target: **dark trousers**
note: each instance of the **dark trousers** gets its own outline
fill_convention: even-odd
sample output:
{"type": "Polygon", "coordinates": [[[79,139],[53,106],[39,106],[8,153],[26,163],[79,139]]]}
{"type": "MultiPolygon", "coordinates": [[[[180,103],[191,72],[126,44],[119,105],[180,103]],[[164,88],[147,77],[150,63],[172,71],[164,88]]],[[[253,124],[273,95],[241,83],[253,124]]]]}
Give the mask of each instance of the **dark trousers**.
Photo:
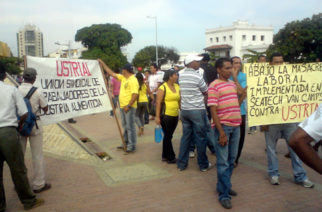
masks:
{"type": "Polygon", "coordinates": [[[164,115],[164,116],[161,117],[161,124],[164,134],[163,142],[162,157],[169,161],[174,160],[176,157],[173,148],[172,144],[172,140],[173,134],[177,126],[178,122],[178,117],[176,117],[164,115]]]}
{"type": "Polygon", "coordinates": [[[31,190],[27,176],[27,170],[25,166],[23,153],[21,144],[19,140],[19,136],[17,131],[15,127],[2,127],[0,130],[0,191],[0,211],[4,211],[6,207],[6,202],[4,189],[3,182],[3,165],[5,160],[9,167],[11,174],[12,180],[15,186],[15,188],[21,202],[26,206],[31,206],[36,200],[35,194],[31,190]]]}
{"type": "Polygon", "coordinates": [[[148,103],[146,102],[141,102],[137,103],[136,115],[135,120],[136,123],[139,128],[142,127],[144,127],[145,122],[144,120],[144,116],[147,109],[148,103]]]}
{"type": "Polygon", "coordinates": [[[239,158],[240,158],[244,143],[245,137],[246,121],[246,115],[242,115],[241,118],[242,118],[242,122],[240,126],[240,138],[238,148],[238,152],[235,162],[238,163],[239,158]]]}

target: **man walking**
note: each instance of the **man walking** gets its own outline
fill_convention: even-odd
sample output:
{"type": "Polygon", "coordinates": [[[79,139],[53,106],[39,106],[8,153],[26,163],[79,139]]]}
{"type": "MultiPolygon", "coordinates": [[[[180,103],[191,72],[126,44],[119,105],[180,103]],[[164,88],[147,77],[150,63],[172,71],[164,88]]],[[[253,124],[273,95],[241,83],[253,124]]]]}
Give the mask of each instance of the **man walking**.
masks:
{"type": "MultiPolygon", "coordinates": [[[[133,68],[130,64],[126,64],[122,69],[122,74],[117,74],[112,71],[103,61],[99,59],[99,62],[107,73],[111,76],[121,81],[121,84],[119,96],[120,110],[122,122],[122,125],[124,132],[123,134],[125,142],[127,146],[126,149],[126,153],[131,153],[135,152],[136,148],[137,137],[135,123],[135,116],[137,105],[137,101],[139,86],[137,79],[134,74],[133,68]]],[[[123,149],[123,146],[119,146],[118,149],[123,149]]]]}
{"type": "MultiPolygon", "coordinates": [[[[43,154],[43,130],[40,118],[40,110],[43,110],[44,113],[46,113],[48,109],[47,101],[46,100],[39,88],[37,88],[30,98],[30,103],[32,108],[32,112],[36,115],[37,119],[36,124],[33,128],[31,133],[29,137],[22,136],[21,141],[23,152],[25,153],[27,142],[29,140],[32,156],[34,174],[32,182],[32,187],[34,192],[37,193],[47,190],[51,188],[51,184],[45,182],[45,172],[43,154]]],[[[20,85],[18,89],[22,96],[26,96],[33,87],[34,81],[35,83],[37,73],[35,69],[31,68],[28,68],[24,71],[23,76],[24,82],[20,85]]]]}
{"type": "Polygon", "coordinates": [[[3,181],[3,163],[6,161],[10,169],[12,180],[15,186],[15,189],[21,202],[24,206],[25,211],[39,206],[44,203],[44,199],[37,199],[30,187],[27,176],[27,170],[25,166],[23,153],[17,129],[20,129],[27,116],[28,111],[22,96],[16,88],[12,86],[4,84],[4,80],[6,76],[4,65],[0,63],[0,139],[0,172],[1,176],[0,189],[0,212],[4,212],[6,208],[6,202],[3,181]],[[17,113],[20,117],[19,125],[17,119],[17,113]]]}
{"type": "MultiPolygon", "coordinates": [[[[263,131],[265,131],[265,137],[267,153],[268,168],[268,172],[270,179],[270,183],[273,185],[280,185],[279,178],[278,161],[276,153],[276,144],[278,139],[280,135],[286,140],[287,146],[290,153],[292,164],[294,179],[295,183],[302,185],[306,188],[311,188],[315,186],[307,177],[306,172],[302,166],[302,162],[293,150],[289,146],[289,141],[290,137],[297,127],[297,123],[289,123],[285,124],[279,124],[269,125],[263,126],[263,131]]],[[[282,65],[284,61],[283,56],[279,53],[274,53],[271,57],[271,65],[282,65]]]]}
{"type": "Polygon", "coordinates": [[[206,171],[212,166],[209,162],[206,154],[207,138],[207,125],[208,121],[205,108],[204,97],[207,93],[207,86],[203,78],[197,71],[199,68],[202,57],[195,55],[188,55],[185,59],[185,63],[186,67],[185,71],[179,75],[179,82],[181,94],[181,117],[183,132],[181,139],[179,155],[177,162],[177,166],[180,171],[186,169],[188,165],[189,155],[189,149],[194,138],[196,143],[197,149],[198,161],[199,167],[201,171],[206,171]]]}

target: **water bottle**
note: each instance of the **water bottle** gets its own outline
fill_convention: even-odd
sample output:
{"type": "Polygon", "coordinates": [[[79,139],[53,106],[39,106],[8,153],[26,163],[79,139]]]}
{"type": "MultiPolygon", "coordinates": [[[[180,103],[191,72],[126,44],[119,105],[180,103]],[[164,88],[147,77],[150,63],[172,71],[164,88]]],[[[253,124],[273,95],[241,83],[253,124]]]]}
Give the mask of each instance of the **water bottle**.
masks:
{"type": "Polygon", "coordinates": [[[155,141],[156,143],[160,143],[162,141],[163,137],[163,133],[162,129],[160,125],[157,125],[155,128],[155,141]]]}

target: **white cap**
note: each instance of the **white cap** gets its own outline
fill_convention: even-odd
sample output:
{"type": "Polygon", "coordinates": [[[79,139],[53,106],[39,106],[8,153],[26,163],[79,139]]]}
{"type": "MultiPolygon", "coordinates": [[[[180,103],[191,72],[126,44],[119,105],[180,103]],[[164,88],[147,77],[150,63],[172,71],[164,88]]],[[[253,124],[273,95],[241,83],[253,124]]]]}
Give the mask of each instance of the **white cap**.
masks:
{"type": "Polygon", "coordinates": [[[192,62],[195,61],[200,61],[204,58],[201,56],[199,56],[195,54],[191,54],[186,56],[184,61],[186,66],[192,62]]]}

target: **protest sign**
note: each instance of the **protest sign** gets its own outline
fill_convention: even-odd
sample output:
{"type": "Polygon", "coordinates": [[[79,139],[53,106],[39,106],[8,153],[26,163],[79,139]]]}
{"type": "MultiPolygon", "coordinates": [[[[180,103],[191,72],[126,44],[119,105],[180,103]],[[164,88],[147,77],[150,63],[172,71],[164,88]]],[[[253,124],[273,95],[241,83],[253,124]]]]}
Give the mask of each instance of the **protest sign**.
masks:
{"type": "Polygon", "coordinates": [[[66,58],[40,58],[27,56],[27,68],[35,68],[37,71],[37,77],[34,85],[40,89],[48,102],[48,110],[46,114],[41,114],[41,118],[44,125],[55,123],[71,118],[111,110],[111,105],[107,95],[105,84],[99,64],[96,60],[73,60],[66,58]]]}
{"type": "Polygon", "coordinates": [[[294,123],[302,121],[316,110],[319,104],[322,103],[322,63],[292,64],[286,64],[275,66],[263,63],[252,64],[248,63],[244,65],[244,71],[247,75],[247,83],[248,87],[247,92],[247,102],[248,120],[249,126],[253,126],[284,123],[294,123]]]}

